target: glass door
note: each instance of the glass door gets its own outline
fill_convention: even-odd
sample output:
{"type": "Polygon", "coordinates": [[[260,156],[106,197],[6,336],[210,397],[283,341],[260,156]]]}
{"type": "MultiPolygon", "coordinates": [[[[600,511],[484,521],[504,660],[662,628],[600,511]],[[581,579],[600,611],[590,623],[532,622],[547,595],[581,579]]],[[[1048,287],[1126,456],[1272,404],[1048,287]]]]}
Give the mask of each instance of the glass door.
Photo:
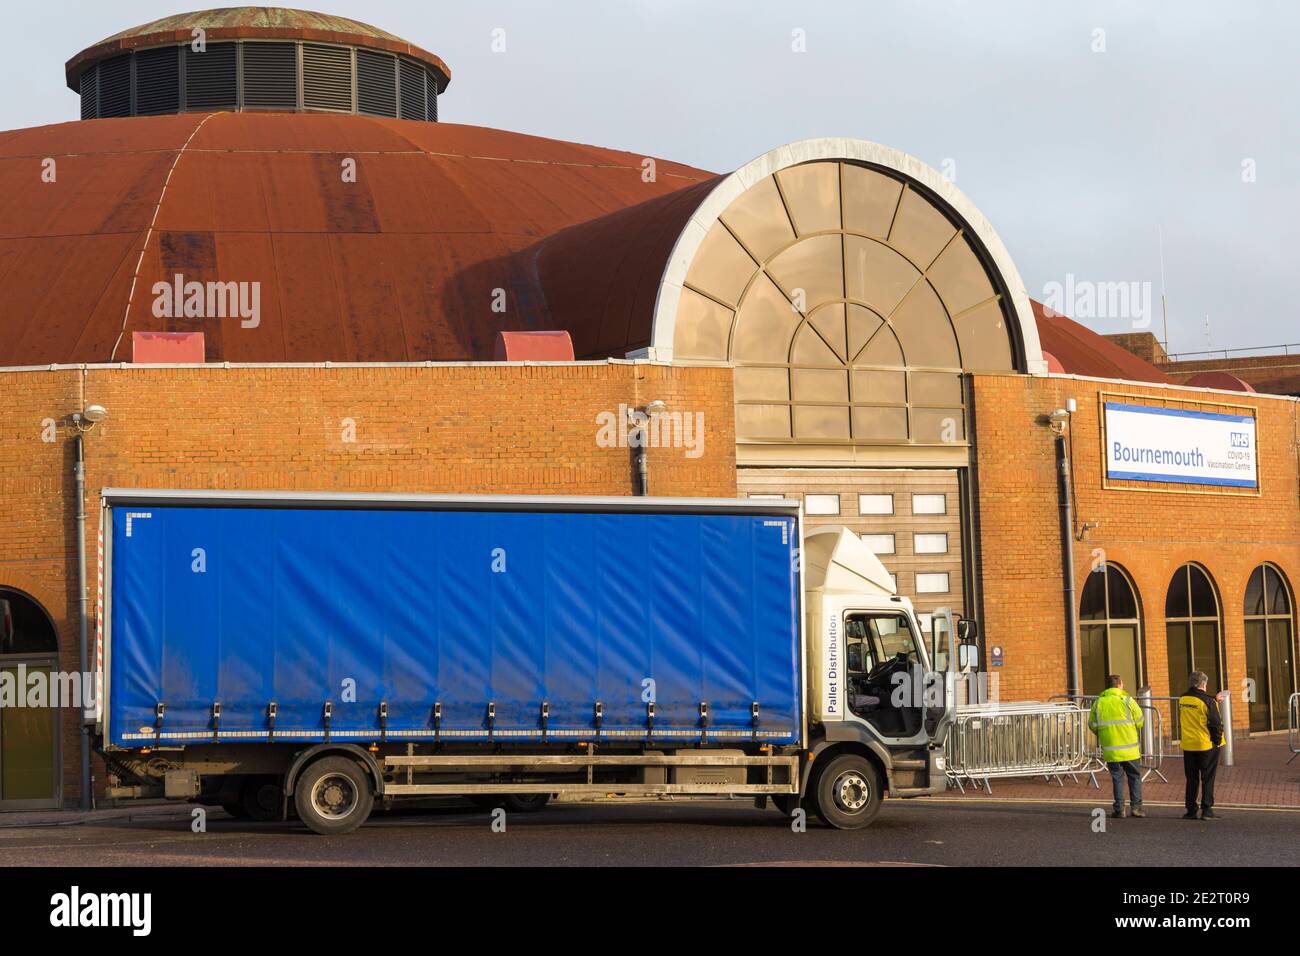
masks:
{"type": "Polygon", "coordinates": [[[57,771],[58,709],[48,705],[48,696],[41,706],[29,706],[28,691],[35,681],[43,681],[48,689],[54,663],[48,660],[23,660],[5,659],[0,664],[0,687],[4,687],[0,709],[0,810],[52,808],[58,805],[57,771]]]}

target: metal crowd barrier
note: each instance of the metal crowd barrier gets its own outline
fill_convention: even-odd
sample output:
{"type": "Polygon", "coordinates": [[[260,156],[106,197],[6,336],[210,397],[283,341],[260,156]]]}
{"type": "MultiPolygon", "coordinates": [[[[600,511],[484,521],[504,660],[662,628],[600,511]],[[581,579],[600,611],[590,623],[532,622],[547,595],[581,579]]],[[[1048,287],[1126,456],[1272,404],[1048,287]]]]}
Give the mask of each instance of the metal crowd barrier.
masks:
{"type": "Polygon", "coordinates": [[[1093,774],[1102,769],[1096,756],[1089,752],[1088,709],[1072,703],[1071,702],[1010,702],[960,707],[945,742],[946,775],[964,793],[966,781],[991,792],[991,779],[1031,776],[1061,779],[1064,775],[1093,774]]]}
{"type": "MultiPolygon", "coordinates": [[[[1162,769],[1165,757],[1172,747],[1172,741],[1165,731],[1164,715],[1156,701],[1170,702],[1176,721],[1177,707],[1177,698],[1153,698],[1147,689],[1143,688],[1134,699],[1143,713],[1143,724],[1139,734],[1140,754],[1139,763],[1144,781],[1154,774],[1163,781],[1169,782],[1162,769]]],[[[1099,787],[1095,774],[1106,769],[1099,739],[1089,730],[1087,734],[1087,750],[1097,765],[1091,771],[1093,785],[1099,787]]],[[[1062,695],[1062,699],[1075,702],[1088,713],[1099,695],[1062,695]]]]}
{"type": "Polygon", "coordinates": [[[1300,753],[1300,692],[1296,692],[1290,696],[1288,704],[1289,721],[1288,728],[1288,745],[1293,755],[1287,761],[1288,766],[1300,753]]]}

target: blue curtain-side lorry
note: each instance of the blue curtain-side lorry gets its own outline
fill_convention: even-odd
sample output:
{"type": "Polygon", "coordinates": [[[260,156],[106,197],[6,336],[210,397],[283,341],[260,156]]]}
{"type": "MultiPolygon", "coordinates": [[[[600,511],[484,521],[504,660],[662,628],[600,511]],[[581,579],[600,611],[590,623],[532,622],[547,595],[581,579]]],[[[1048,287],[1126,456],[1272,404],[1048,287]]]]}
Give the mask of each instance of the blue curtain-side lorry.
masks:
{"type": "MultiPolygon", "coordinates": [[[[101,609],[95,655],[103,685],[92,730],[116,797],[165,797],[221,806],[237,816],[300,820],[319,834],[345,833],[363,824],[378,801],[453,796],[529,811],[554,796],[747,796],[791,814],[801,806],[836,828],[860,828],[874,819],[884,796],[925,796],[945,789],[942,739],[955,707],[951,673],[936,674],[915,614],[876,557],[847,529],[803,533],[799,502],[715,499],[585,498],[105,489],[102,494],[101,609]]],[[[956,637],[973,635],[973,622],[957,621],[937,656],[954,662],[956,637]]]]}

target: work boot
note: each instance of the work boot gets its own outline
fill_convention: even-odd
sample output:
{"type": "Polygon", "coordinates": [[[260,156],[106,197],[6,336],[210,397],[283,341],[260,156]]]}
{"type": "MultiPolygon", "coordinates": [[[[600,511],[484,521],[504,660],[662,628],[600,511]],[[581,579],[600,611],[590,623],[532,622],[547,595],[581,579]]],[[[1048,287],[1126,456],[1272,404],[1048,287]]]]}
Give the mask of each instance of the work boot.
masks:
{"type": "Polygon", "coordinates": [[[1141,818],[1145,817],[1145,812],[1141,803],[1136,803],[1132,805],[1131,811],[1131,815],[1136,818],[1141,818]]]}
{"type": "Polygon", "coordinates": [[[1113,818],[1125,818],[1127,815],[1125,809],[1121,808],[1113,809],[1110,815],[1113,818]]]}
{"type": "Polygon", "coordinates": [[[1212,809],[1204,809],[1201,814],[1201,820],[1215,820],[1219,818],[1212,809]]]}

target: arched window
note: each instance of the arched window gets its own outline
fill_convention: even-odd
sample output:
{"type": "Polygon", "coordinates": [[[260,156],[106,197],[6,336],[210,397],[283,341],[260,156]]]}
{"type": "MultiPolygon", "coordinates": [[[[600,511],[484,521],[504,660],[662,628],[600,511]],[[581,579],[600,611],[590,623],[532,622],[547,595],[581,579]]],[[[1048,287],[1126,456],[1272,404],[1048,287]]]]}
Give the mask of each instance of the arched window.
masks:
{"type": "Polygon", "coordinates": [[[1207,572],[1198,564],[1188,563],[1176,570],[1169,586],[1166,603],[1166,628],[1169,676],[1169,694],[1177,696],[1187,687],[1189,675],[1195,671],[1202,671],[1209,676],[1208,691],[1214,693],[1224,688],[1225,677],[1221,644],[1220,606],[1215,588],[1207,572]]]}
{"type": "Polygon", "coordinates": [[[1105,679],[1108,674],[1119,674],[1130,692],[1135,692],[1142,679],[1141,634],[1140,615],[1136,590],[1125,572],[1116,565],[1107,563],[1089,575],[1082,592],[1080,619],[1080,646],[1084,694],[1099,694],[1106,686],[1105,679]]]}
{"type": "Polygon", "coordinates": [[[1294,654],[1292,615],[1293,603],[1287,583],[1275,566],[1264,564],[1254,570],[1246,588],[1244,609],[1245,621],[1247,676],[1253,682],[1254,696],[1249,706],[1250,730],[1260,732],[1287,728],[1288,699],[1295,689],[1294,654]]]}
{"type": "MultiPolygon", "coordinates": [[[[29,706],[0,707],[0,809],[34,809],[59,806],[58,777],[59,710],[51,707],[29,706]]],[[[0,681],[16,689],[38,674],[44,674],[47,683],[56,663],[58,640],[54,624],[42,606],[30,597],[16,590],[0,588],[0,681]]]]}

